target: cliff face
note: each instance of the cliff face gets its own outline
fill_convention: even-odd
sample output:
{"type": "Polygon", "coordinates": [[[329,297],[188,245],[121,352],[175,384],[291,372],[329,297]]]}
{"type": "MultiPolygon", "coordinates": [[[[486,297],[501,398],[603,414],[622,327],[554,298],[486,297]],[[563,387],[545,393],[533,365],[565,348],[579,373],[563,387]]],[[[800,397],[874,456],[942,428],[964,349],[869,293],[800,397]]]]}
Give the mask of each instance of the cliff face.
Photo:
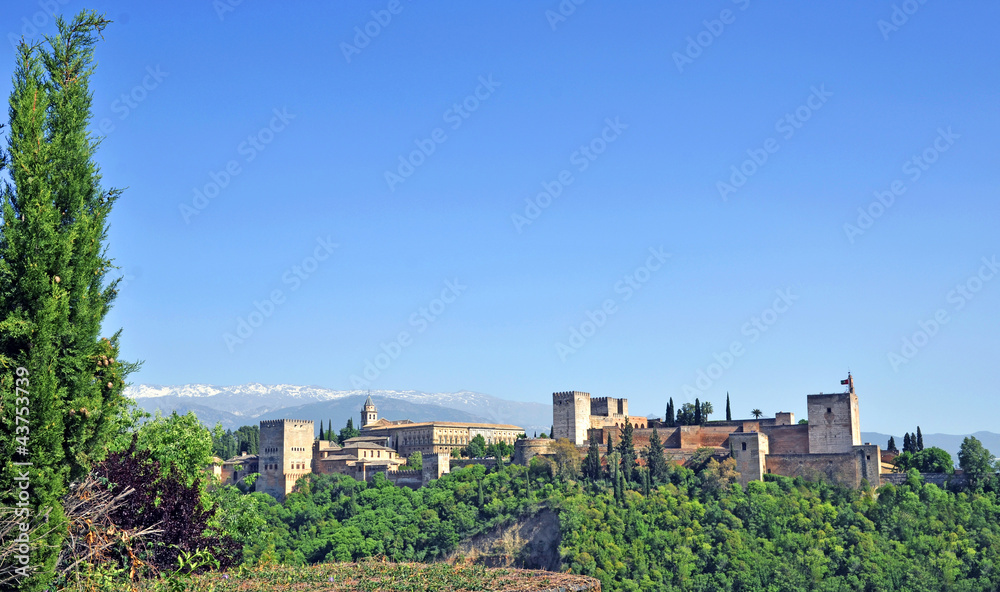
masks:
{"type": "Polygon", "coordinates": [[[558,515],[549,509],[543,509],[534,515],[523,518],[515,523],[498,527],[490,531],[465,540],[460,543],[458,549],[449,556],[448,562],[465,560],[491,567],[512,567],[528,569],[542,569],[550,571],[560,571],[561,563],[559,548],[561,533],[558,515]]]}

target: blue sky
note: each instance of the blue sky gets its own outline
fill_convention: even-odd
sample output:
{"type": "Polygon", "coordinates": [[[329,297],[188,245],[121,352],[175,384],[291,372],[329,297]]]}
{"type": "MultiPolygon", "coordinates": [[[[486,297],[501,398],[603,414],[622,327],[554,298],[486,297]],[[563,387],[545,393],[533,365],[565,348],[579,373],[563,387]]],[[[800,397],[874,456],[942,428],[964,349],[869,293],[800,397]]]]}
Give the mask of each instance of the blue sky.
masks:
{"type": "Polygon", "coordinates": [[[114,20],[95,51],[99,64],[92,81],[95,134],[106,136],[98,155],[106,186],[127,187],[111,218],[110,251],[126,279],[106,330],[122,328],[125,357],[146,360],[133,382],[159,384],[264,382],[437,391],[472,390],[523,401],[549,401],[552,391],[573,390],[630,398],[634,413],[661,413],[667,401],[711,400],[721,413],[728,390],[736,415],[785,410],[804,418],[806,393],[839,391],[849,368],[855,375],[865,430],[943,432],[996,431],[1000,302],[996,231],[1000,43],[994,32],[1000,9],[995,3],[900,2],[767,4],[757,1],[658,4],[540,3],[303,2],[289,5],[233,0],[136,3],[108,0],[6,1],[1,61],[13,73],[12,37],[54,33],[49,4],[68,14],[92,7],[114,20]]]}

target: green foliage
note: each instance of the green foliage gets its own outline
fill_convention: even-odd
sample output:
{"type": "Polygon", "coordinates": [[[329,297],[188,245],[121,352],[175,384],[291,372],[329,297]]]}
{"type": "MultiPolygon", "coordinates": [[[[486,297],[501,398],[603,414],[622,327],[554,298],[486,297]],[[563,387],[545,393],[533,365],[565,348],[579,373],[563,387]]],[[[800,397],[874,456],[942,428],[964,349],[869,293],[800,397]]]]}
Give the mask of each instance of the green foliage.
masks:
{"type": "Polygon", "coordinates": [[[731,412],[730,399],[729,393],[727,391],[726,404],[726,421],[732,421],[732,416],[731,412]]]}
{"type": "Polygon", "coordinates": [[[247,426],[242,426],[235,431],[229,430],[223,431],[221,424],[217,424],[211,431],[212,441],[212,454],[224,460],[232,458],[245,451],[249,454],[258,454],[259,446],[259,425],[247,426]]]}
{"type": "Polygon", "coordinates": [[[932,447],[916,452],[905,452],[896,457],[893,462],[900,472],[906,472],[911,468],[923,473],[945,473],[950,474],[954,472],[954,462],[950,454],[944,450],[936,447],[932,447]]]}
{"type": "Polygon", "coordinates": [[[592,481],[598,481],[601,477],[601,462],[599,446],[596,437],[589,440],[588,452],[583,464],[582,470],[584,477],[592,481]]]}
{"type": "Polygon", "coordinates": [[[422,453],[419,451],[415,451],[409,456],[405,465],[400,467],[400,470],[422,470],[422,453]]]}
{"type": "Polygon", "coordinates": [[[698,453],[701,472],[669,463],[659,483],[642,470],[633,489],[624,479],[617,450],[609,456],[614,478],[584,487],[573,478],[552,476],[557,464],[536,456],[530,469],[515,465],[496,472],[475,465],[456,471],[416,491],[394,487],[381,476],[367,484],[339,475],[313,475],[301,493],[292,493],[282,505],[268,499],[259,511],[269,528],[249,544],[245,555],[256,565],[276,558],[291,565],[383,556],[392,561],[432,561],[453,552],[458,541],[518,519],[528,519],[543,505],[558,513],[562,529],[558,551],[565,570],[600,578],[604,590],[825,590],[995,590],[1000,584],[1000,504],[994,494],[955,493],[921,482],[915,470],[905,485],[856,490],[776,476],[741,487],[736,483],[732,458],[718,463],[705,450],[698,453]]]}
{"type": "Polygon", "coordinates": [[[620,456],[620,467],[624,480],[628,482],[634,481],[636,477],[636,470],[638,467],[638,459],[633,439],[634,428],[630,422],[626,421],[624,426],[620,430],[621,438],[617,450],[620,456]]]}
{"type": "Polygon", "coordinates": [[[196,479],[203,477],[204,469],[211,461],[213,441],[211,433],[200,422],[193,411],[183,415],[178,415],[175,410],[170,416],[163,416],[158,412],[153,420],[142,425],[138,431],[138,449],[150,451],[152,458],[158,462],[164,475],[170,473],[171,465],[175,465],[184,478],[187,485],[191,485],[196,479]]]}
{"type": "Polygon", "coordinates": [[[676,424],[681,426],[688,425],[700,425],[707,421],[709,416],[714,410],[712,404],[709,402],[702,403],[696,399],[697,406],[691,403],[684,403],[680,409],[676,411],[676,424]]]}
{"type": "Polygon", "coordinates": [[[353,418],[349,418],[344,428],[341,429],[337,438],[338,444],[343,444],[347,439],[360,436],[360,430],[355,428],[353,422],[353,418]]]}
{"type": "Polygon", "coordinates": [[[101,326],[115,299],[117,280],[107,276],[115,268],[107,253],[108,217],[120,191],[102,188],[94,156],[99,141],[88,132],[91,118],[90,76],[93,72],[94,45],[109,21],[93,12],[83,11],[69,23],[57,17],[55,35],[34,46],[22,41],[15,50],[16,65],[9,102],[8,148],[0,156],[0,167],[8,181],[0,193],[0,408],[0,446],[5,458],[0,476],[0,506],[14,506],[15,478],[22,469],[11,462],[30,462],[30,511],[36,522],[45,517],[47,535],[33,542],[30,563],[40,571],[18,583],[22,590],[41,590],[53,576],[56,560],[67,528],[60,501],[70,483],[82,478],[105,454],[127,420],[128,402],[122,394],[127,376],[139,366],[119,359],[119,333],[101,339],[101,326]],[[30,432],[17,431],[15,414],[29,420],[30,432]],[[15,454],[18,445],[28,449],[25,454],[15,454]]]}
{"type": "Polygon", "coordinates": [[[759,419],[763,414],[763,413],[759,408],[755,408],[751,411],[751,416],[752,414],[755,419],[759,419]]]}
{"type": "Polygon", "coordinates": [[[462,456],[473,458],[481,458],[486,456],[486,443],[485,438],[480,434],[478,434],[470,440],[467,446],[462,449],[462,456]]]}
{"type": "Polygon", "coordinates": [[[959,464],[962,469],[967,480],[968,488],[973,491],[981,490],[985,487],[997,490],[997,478],[996,473],[998,469],[996,459],[990,451],[984,447],[977,438],[970,436],[964,439],[959,452],[959,464]]]}
{"type": "Polygon", "coordinates": [[[485,457],[498,459],[509,458],[514,454],[514,446],[503,441],[497,441],[486,447],[485,453],[485,457]]]}
{"type": "Polygon", "coordinates": [[[654,483],[662,479],[666,476],[666,466],[667,462],[663,454],[663,447],[657,429],[653,428],[649,440],[649,446],[646,453],[647,466],[650,478],[654,483]]]}

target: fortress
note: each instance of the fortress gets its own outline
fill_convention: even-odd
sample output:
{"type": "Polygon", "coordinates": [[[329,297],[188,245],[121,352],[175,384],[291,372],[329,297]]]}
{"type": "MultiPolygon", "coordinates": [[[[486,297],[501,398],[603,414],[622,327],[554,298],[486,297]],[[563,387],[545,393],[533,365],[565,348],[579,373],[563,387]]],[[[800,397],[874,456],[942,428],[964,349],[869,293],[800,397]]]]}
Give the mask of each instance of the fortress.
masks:
{"type": "Polygon", "coordinates": [[[366,481],[381,472],[395,484],[418,488],[448,472],[452,466],[496,463],[494,459],[450,459],[450,454],[481,434],[487,444],[503,442],[515,445],[514,463],[527,465],[533,456],[551,454],[555,440],[564,438],[574,443],[583,455],[591,441],[606,445],[609,439],[619,440],[624,426],[631,425],[636,449],[647,448],[652,431],[656,428],[667,458],[680,464],[691,458],[698,449],[711,448],[717,457],[733,457],[742,485],[770,474],[829,481],[858,488],[864,481],[879,486],[882,474],[881,451],[877,445],[861,442],[858,398],[850,375],[846,393],[806,395],[808,422],[797,423],[792,412],[777,412],[774,417],[725,421],[708,421],[701,425],[671,426],[669,422],[629,415],[627,398],[593,397],[584,391],[553,392],[553,438],[518,439],[523,430],[514,425],[380,419],[370,396],[361,409],[361,435],[339,443],[316,439],[313,420],[288,419],[261,421],[259,455],[244,454],[222,463],[218,473],[227,484],[259,471],[256,489],[283,501],[300,477],[310,474],[342,473],[366,481]],[[423,469],[400,471],[406,456],[419,450],[423,456],[423,469]]]}
{"type": "MultiPolygon", "coordinates": [[[[706,422],[702,425],[668,427],[667,422],[628,415],[628,399],[591,398],[589,393],[574,391],[553,393],[553,439],[566,438],[579,447],[589,445],[591,439],[605,445],[608,438],[620,439],[620,431],[628,421],[634,427],[633,438],[637,449],[647,446],[653,427],[657,430],[667,456],[678,462],[688,460],[698,448],[712,447],[718,456],[730,456],[735,459],[742,484],[761,479],[767,473],[816,480],[821,479],[856,487],[865,480],[878,487],[881,477],[881,452],[878,446],[861,442],[858,398],[854,389],[853,378],[849,376],[847,393],[807,395],[808,423],[798,424],[791,412],[780,412],[769,418],[706,422]]],[[[527,462],[532,454],[545,453],[547,445],[534,440],[523,444],[519,462],[527,462]]]]}

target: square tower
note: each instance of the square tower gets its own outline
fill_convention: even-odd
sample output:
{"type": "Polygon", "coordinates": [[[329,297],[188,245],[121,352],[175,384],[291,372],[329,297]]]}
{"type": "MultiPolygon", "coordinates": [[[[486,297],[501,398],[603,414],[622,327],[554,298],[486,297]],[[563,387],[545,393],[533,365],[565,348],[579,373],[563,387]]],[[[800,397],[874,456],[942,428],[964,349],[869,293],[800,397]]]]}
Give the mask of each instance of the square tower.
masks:
{"type": "Polygon", "coordinates": [[[260,475],[256,484],[257,490],[270,495],[279,501],[283,501],[286,495],[292,491],[297,480],[311,471],[313,442],[315,438],[314,421],[290,419],[260,421],[259,463],[258,461],[260,475]]]}
{"type": "Polygon", "coordinates": [[[847,393],[807,395],[809,454],[852,452],[854,446],[861,445],[858,396],[852,391],[847,393]]]}
{"type": "Polygon", "coordinates": [[[575,391],[563,392],[553,393],[553,426],[551,435],[553,439],[566,438],[578,446],[583,445],[587,437],[587,431],[590,427],[591,403],[590,393],[575,391]]]}
{"type": "Polygon", "coordinates": [[[769,440],[767,435],[759,431],[730,433],[729,439],[731,456],[736,460],[736,469],[739,474],[739,483],[745,487],[751,481],[762,481],[766,468],[766,458],[769,453],[769,440]]]}

